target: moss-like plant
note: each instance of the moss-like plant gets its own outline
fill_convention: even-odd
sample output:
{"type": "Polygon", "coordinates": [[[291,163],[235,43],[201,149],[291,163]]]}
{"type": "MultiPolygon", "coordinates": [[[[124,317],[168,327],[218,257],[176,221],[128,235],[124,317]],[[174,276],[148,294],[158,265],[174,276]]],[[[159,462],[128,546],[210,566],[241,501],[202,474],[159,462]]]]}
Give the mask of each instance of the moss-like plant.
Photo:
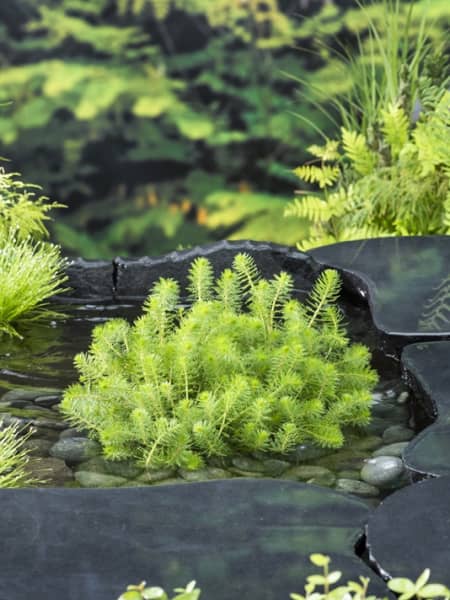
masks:
{"type": "Polygon", "coordinates": [[[52,208],[62,206],[57,203],[51,203],[43,196],[36,197],[35,190],[39,187],[23,183],[16,174],[6,172],[0,167],[0,333],[21,337],[17,329],[17,324],[26,320],[31,321],[56,315],[47,309],[46,301],[49,297],[64,291],[63,284],[67,277],[63,272],[66,263],[61,257],[60,248],[39,239],[49,235],[44,222],[49,219],[48,213],[52,208]]]}
{"type": "Polygon", "coordinates": [[[59,247],[45,242],[34,242],[30,239],[19,241],[11,232],[6,239],[0,242],[0,333],[21,337],[16,324],[57,316],[47,308],[47,301],[49,297],[64,291],[63,284],[68,278],[63,272],[65,262],[61,257],[59,247]]]}
{"type": "Polygon", "coordinates": [[[28,461],[28,452],[24,446],[25,442],[29,439],[31,432],[23,435],[18,425],[11,425],[4,428],[0,418],[0,488],[15,488],[36,483],[26,470],[26,465],[28,461]]]}
{"type": "Polygon", "coordinates": [[[189,276],[192,305],[186,309],[179,308],[180,297],[178,282],[161,278],[145,302],[143,315],[131,326],[124,320],[113,320],[95,329],[89,352],[76,355],[75,364],[81,380],[65,392],[61,408],[72,423],[90,430],[101,442],[106,456],[111,459],[137,459],[149,467],[176,465],[194,469],[200,467],[206,457],[256,451],[286,453],[302,442],[312,441],[322,446],[339,447],[345,442],[342,427],[348,424],[363,425],[369,421],[370,390],[378,378],[369,365],[369,350],[362,345],[350,344],[343,328],[341,315],[335,304],[341,286],[337,272],[329,269],[320,275],[307,301],[303,304],[292,298],[293,281],[289,274],[282,272],[269,281],[261,278],[253,259],[244,253],[235,257],[232,269],[225,269],[218,280],[214,281],[212,266],[206,258],[198,258],[192,263],[189,276]]]}
{"type": "Polygon", "coordinates": [[[18,173],[8,173],[0,167],[0,240],[6,238],[12,230],[18,240],[23,240],[31,236],[35,239],[47,238],[48,232],[44,222],[50,219],[48,214],[51,209],[64,206],[56,202],[49,202],[45,196],[38,195],[39,186],[22,182],[18,173]]]}

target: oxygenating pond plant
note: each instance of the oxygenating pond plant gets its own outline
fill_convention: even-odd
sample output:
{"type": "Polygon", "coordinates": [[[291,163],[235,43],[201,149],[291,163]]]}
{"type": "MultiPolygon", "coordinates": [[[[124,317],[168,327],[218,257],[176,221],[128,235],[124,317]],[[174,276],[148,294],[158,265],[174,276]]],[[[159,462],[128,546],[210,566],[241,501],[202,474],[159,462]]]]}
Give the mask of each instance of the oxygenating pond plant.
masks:
{"type": "Polygon", "coordinates": [[[35,186],[23,183],[16,174],[9,174],[0,168],[0,333],[21,337],[16,327],[19,322],[48,318],[54,314],[47,309],[46,302],[48,298],[64,291],[63,284],[67,277],[63,272],[66,262],[61,258],[59,246],[40,240],[48,234],[44,221],[49,218],[47,214],[52,208],[62,206],[56,203],[49,203],[45,197],[35,197],[35,186]]]}
{"type": "Polygon", "coordinates": [[[366,425],[370,419],[371,390],[378,378],[369,365],[370,355],[366,346],[350,343],[342,324],[342,316],[336,304],[340,288],[339,276],[335,270],[326,270],[318,278],[305,304],[292,298],[293,279],[283,271],[270,280],[262,279],[253,258],[246,254],[237,254],[231,269],[225,269],[215,282],[212,265],[206,258],[198,258],[191,265],[189,274],[191,306],[181,309],[179,284],[171,279],[160,279],[145,302],[143,315],[132,325],[120,319],[95,327],[90,352],[78,354],[74,360],[81,380],[66,390],[61,407],[73,425],[88,429],[101,442],[106,457],[113,459],[135,459],[150,468],[175,465],[193,469],[200,468],[208,457],[258,451],[285,454],[307,440],[325,447],[340,447],[344,442],[343,426],[348,425],[366,425]]]}

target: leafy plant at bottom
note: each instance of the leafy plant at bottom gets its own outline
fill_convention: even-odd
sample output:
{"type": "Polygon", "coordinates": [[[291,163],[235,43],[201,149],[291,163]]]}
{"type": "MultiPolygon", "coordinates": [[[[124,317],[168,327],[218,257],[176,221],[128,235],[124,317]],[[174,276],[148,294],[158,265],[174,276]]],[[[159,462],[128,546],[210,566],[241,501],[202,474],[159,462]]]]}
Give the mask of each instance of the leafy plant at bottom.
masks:
{"type": "MultiPolygon", "coordinates": [[[[291,600],[379,600],[375,595],[368,595],[370,579],[361,576],[358,582],[350,581],[343,585],[335,586],[341,579],[343,573],[339,571],[330,571],[330,556],[315,553],[310,555],[311,563],[323,569],[322,574],[315,574],[308,576],[303,595],[295,593],[290,594],[291,600]]],[[[415,598],[422,600],[427,600],[437,598],[442,598],[446,600],[450,599],[450,591],[445,585],[428,583],[430,575],[430,570],[426,568],[415,582],[406,578],[392,578],[387,584],[390,590],[399,595],[399,600],[408,600],[415,598]]],[[[140,585],[128,586],[127,590],[117,600],[168,600],[168,596],[161,587],[147,587],[144,581],[140,585]]],[[[196,581],[191,581],[185,589],[175,589],[178,594],[171,600],[198,600],[201,590],[196,587],[196,581]]]]}
{"type": "Polygon", "coordinates": [[[11,232],[6,239],[0,242],[0,333],[21,337],[16,327],[19,322],[34,321],[56,315],[47,308],[47,301],[49,297],[64,291],[63,284],[68,278],[63,272],[65,261],[60,257],[60,248],[49,243],[26,239],[19,242],[11,232]]]}
{"type": "Polygon", "coordinates": [[[152,469],[172,464],[193,469],[201,467],[207,457],[254,451],[285,453],[307,440],[329,447],[340,447],[344,441],[343,426],[362,425],[369,421],[370,390],[378,378],[369,365],[369,352],[365,346],[350,343],[345,334],[336,304],[340,283],[338,273],[328,269],[319,276],[307,301],[303,304],[292,298],[293,282],[291,276],[283,272],[268,280],[262,279],[254,261],[248,254],[238,254],[231,269],[225,269],[216,281],[212,266],[206,258],[198,258],[190,266],[188,291],[193,304],[188,309],[179,309],[180,295],[178,282],[161,278],[144,304],[144,314],[132,326],[120,318],[95,328],[89,352],[77,355],[75,362],[81,380],[65,392],[61,408],[72,423],[86,428],[101,442],[106,456],[111,459],[136,459],[152,469]]]}
{"type": "Polygon", "coordinates": [[[34,482],[30,476],[26,471],[26,465],[28,461],[28,453],[24,446],[25,442],[30,438],[31,431],[24,435],[19,435],[22,433],[17,425],[11,425],[4,428],[0,418],[0,488],[16,488],[28,485],[34,482]]]}

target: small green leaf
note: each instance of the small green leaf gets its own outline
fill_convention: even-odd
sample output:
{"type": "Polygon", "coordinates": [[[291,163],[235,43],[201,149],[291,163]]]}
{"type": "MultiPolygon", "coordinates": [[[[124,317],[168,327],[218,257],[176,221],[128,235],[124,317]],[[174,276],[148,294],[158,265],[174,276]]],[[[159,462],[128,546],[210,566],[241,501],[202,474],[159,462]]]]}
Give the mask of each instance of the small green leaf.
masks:
{"type": "Polygon", "coordinates": [[[149,588],[145,588],[142,592],[142,596],[144,600],[167,600],[167,596],[163,589],[159,587],[151,587],[149,588]]]}
{"type": "Polygon", "coordinates": [[[426,568],[418,578],[415,585],[417,590],[418,590],[424,586],[428,581],[430,577],[430,569],[426,568]]]}
{"type": "Polygon", "coordinates": [[[327,576],[327,580],[329,584],[333,584],[337,582],[341,578],[342,574],[340,571],[333,571],[327,576]]]}
{"type": "Polygon", "coordinates": [[[450,591],[446,586],[439,584],[429,584],[422,587],[419,591],[417,595],[422,598],[428,598],[445,597],[449,595],[450,591]]]}
{"type": "Polygon", "coordinates": [[[415,593],[416,587],[414,583],[410,580],[405,578],[393,578],[388,582],[388,586],[390,590],[400,594],[404,594],[415,593]]]}
{"type": "Polygon", "coordinates": [[[326,555],[318,554],[320,553],[310,554],[310,561],[315,565],[319,567],[324,567],[328,565],[330,561],[330,557],[326,555]]]}
{"type": "Polygon", "coordinates": [[[131,590],[124,593],[120,596],[118,600],[142,600],[142,596],[141,593],[135,590],[131,590]]]}
{"type": "Polygon", "coordinates": [[[327,580],[323,575],[312,575],[307,577],[307,582],[316,585],[322,585],[326,584],[327,580]]]}
{"type": "Polygon", "coordinates": [[[293,593],[291,593],[290,596],[291,600],[305,600],[305,597],[299,594],[293,593]]]}

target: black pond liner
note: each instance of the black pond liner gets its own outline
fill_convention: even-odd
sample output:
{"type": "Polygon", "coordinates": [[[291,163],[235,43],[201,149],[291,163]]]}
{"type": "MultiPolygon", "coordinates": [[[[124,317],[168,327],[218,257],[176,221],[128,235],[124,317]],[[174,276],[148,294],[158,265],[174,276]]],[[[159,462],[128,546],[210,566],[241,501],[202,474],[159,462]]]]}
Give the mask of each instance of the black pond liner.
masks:
{"type": "MultiPolygon", "coordinates": [[[[235,597],[263,600],[287,598],[290,591],[302,591],[305,576],[315,570],[306,560],[311,551],[331,554],[336,567],[343,571],[343,581],[368,573],[366,565],[354,555],[368,521],[370,558],[381,573],[394,573],[396,556],[384,553],[382,540],[372,547],[371,540],[378,515],[394,530],[402,524],[402,513],[388,511],[398,494],[414,498],[416,491],[429,483],[415,484],[395,493],[369,517],[370,508],[363,501],[335,491],[306,484],[274,480],[241,479],[157,487],[98,490],[40,489],[0,490],[0,538],[2,542],[0,578],[0,600],[38,600],[76,599],[115,600],[126,584],[144,579],[169,588],[197,578],[205,599],[223,600],[235,597]]],[[[143,299],[159,276],[174,277],[184,286],[190,262],[199,255],[211,259],[217,276],[239,251],[251,253],[265,278],[285,269],[293,275],[295,288],[300,296],[308,291],[320,270],[328,266],[338,268],[344,279],[346,292],[353,298],[356,307],[368,301],[382,354],[398,361],[403,347],[413,342],[450,339],[449,316],[433,315],[433,303],[441,300],[450,261],[450,237],[369,240],[336,245],[305,253],[279,245],[251,242],[223,242],[155,258],[119,259],[110,262],[75,260],[68,268],[70,292],[62,302],[112,302],[143,299]],[[397,321],[389,320],[392,311],[397,321]]],[[[418,576],[413,547],[432,548],[434,539],[421,529],[415,536],[409,523],[408,551],[410,560],[401,574],[408,577],[418,576]]],[[[372,574],[374,594],[386,595],[384,584],[372,574]]],[[[450,505],[446,486],[441,484],[439,500],[450,505]]],[[[433,524],[450,535],[450,519],[433,524]]],[[[422,510],[432,512],[433,493],[422,510]]]]}

